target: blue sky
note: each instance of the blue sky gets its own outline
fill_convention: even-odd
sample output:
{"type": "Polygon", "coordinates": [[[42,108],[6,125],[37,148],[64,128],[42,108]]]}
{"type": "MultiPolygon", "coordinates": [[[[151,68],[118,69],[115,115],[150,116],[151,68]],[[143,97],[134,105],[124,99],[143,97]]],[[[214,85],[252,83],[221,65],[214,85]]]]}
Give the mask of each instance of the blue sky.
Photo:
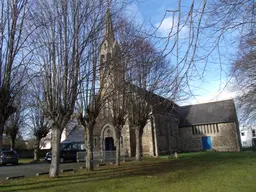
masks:
{"type": "MultiPolygon", "coordinates": [[[[196,66],[197,74],[190,81],[190,87],[193,93],[194,97],[191,97],[188,101],[183,101],[179,104],[191,104],[202,103],[219,100],[223,100],[233,98],[236,96],[236,92],[232,92],[229,84],[230,78],[229,76],[230,72],[230,65],[232,64],[233,56],[231,59],[231,55],[235,55],[237,44],[230,45],[229,43],[227,46],[226,42],[230,42],[223,39],[220,44],[218,48],[207,58],[207,66],[206,64],[206,60],[197,61],[196,66]]],[[[176,10],[178,6],[178,1],[170,0],[137,0],[127,7],[128,13],[135,17],[139,21],[145,23],[145,26],[158,26],[164,15],[166,10],[176,10]]],[[[158,31],[158,35],[166,36],[168,33],[173,20],[172,21],[172,16],[169,12],[164,19],[158,31]]],[[[215,40],[213,31],[207,30],[203,34],[213,35],[213,38],[209,38],[204,41],[201,41],[202,48],[198,50],[198,55],[203,55],[208,46],[209,42],[215,40]]],[[[187,13],[189,8],[192,1],[190,0],[183,0],[181,6],[182,12],[187,13]]],[[[185,25],[181,32],[181,37],[182,35],[186,36],[189,30],[185,25]]],[[[224,38],[233,38],[236,34],[233,33],[224,38]]],[[[202,1],[196,1],[195,7],[198,7],[202,1]]],[[[175,54],[169,57],[171,60],[175,60],[175,54]]],[[[184,47],[186,47],[186,41],[184,41],[184,47]]],[[[177,18],[174,16],[174,23],[177,18]]]]}

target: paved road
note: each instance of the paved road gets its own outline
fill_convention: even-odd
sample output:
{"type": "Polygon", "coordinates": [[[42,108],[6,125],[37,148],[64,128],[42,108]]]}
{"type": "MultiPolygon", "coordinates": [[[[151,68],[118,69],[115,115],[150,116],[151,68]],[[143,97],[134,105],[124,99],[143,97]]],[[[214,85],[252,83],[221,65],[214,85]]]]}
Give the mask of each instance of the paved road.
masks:
{"type": "MultiPolygon", "coordinates": [[[[0,180],[3,180],[7,177],[12,176],[18,176],[23,175],[26,177],[31,177],[36,176],[36,173],[41,172],[45,172],[49,171],[50,164],[46,162],[45,163],[35,164],[22,164],[14,166],[10,165],[2,166],[0,164],[0,180]]],[[[75,163],[71,162],[73,163],[66,163],[60,164],[60,170],[65,169],[69,169],[73,168],[74,169],[79,169],[81,165],[82,166],[85,164],[83,163],[75,163]]]]}

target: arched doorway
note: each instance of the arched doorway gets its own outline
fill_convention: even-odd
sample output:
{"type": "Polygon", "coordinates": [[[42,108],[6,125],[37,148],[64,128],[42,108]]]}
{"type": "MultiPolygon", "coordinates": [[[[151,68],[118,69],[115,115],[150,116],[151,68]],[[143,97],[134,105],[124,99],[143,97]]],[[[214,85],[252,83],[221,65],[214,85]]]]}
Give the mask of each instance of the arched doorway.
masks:
{"type": "Polygon", "coordinates": [[[111,151],[115,150],[115,140],[116,142],[115,135],[115,131],[112,125],[107,123],[103,127],[101,131],[101,147],[102,151],[111,151]]]}
{"type": "Polygon", "coordinates": [[[106,137],[105,140],[105,151],[114,151],[115,150],[114,141],[113,137],[106,137]]]}

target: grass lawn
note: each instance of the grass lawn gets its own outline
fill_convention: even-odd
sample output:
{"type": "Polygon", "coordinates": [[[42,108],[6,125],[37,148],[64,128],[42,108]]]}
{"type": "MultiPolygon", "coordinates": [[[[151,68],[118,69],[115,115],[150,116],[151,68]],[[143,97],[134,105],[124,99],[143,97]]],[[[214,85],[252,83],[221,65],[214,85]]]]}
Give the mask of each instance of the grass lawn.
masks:
{"type": "Polygon", "coordinates": [[[34,160],[31,158],[20,158],[19,161],[19,163],[30,163],[34,160]]]}
{"type": "MultiPolygon", "coordinates": [[[[20,158],[19,161],[19,163],[25,164],[30,163],[34,163],[34,159],[32,158],[20,158]]],[[[40,161],[43,161],[45,159],[40,159],[40,161]]]]}
{"type": "Polygon", "coordinates": [[[110,191],[129,192],[142,191],[149,192],[147,191],[173,192],[177,191],[186,192],[237,192],[256,192],[256,152],[229,153],[209,152],[201,152],[199,153],[185,153],[180,155],[178,160],[170,160],[165,157],[157,158],[147,158],[140,162],[130,162],[124,163],[119,167],[112,165],[99,168],[92,172],[87,172],[84,170],[80,170],[74,175],[70,173],[62,174],[58,179],[50,179],[46,176],[42,176],[37,178],[29,178],[18,180],[0,182],[0,191],[15,191],[19,192],[23,191],[62,192],[70,192],[68,191],[82,192],[86,191],[91,192],[95,191],[104,192],[110,191]]]}

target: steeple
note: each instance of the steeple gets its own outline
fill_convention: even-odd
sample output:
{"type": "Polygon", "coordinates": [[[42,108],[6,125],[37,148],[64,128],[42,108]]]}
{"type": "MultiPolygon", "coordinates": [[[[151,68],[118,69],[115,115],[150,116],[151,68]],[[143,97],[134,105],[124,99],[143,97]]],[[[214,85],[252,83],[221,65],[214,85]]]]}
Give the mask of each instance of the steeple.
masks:
{"type": "Polygon", "coordinates": [[[113,23],[112,23],[109,0],[106,0],[106,10],[105,17],[104,38],[102,42],[100,48],[99,53],[100,71],[99,69],[100,77],[100,81],[99,83],[107,87],[114,84],[113,79],[114,78],[115,79],[115,83],[120,81],[118,79],[122,77],[122,75],[118,74],[117,73],[117,56],[119,48],[118,45],[117,41],[115,39],[114,34],[113,23]]]}
{"type": "Polygon", "coordinates": [[[114,33],[112,21],[111,17],[110,8],[109,1],[107,0],[107,9],[105,17],[105,30],[104,35],[107,40],[109,40],[113,42],[114,40],[114,33]]]}

